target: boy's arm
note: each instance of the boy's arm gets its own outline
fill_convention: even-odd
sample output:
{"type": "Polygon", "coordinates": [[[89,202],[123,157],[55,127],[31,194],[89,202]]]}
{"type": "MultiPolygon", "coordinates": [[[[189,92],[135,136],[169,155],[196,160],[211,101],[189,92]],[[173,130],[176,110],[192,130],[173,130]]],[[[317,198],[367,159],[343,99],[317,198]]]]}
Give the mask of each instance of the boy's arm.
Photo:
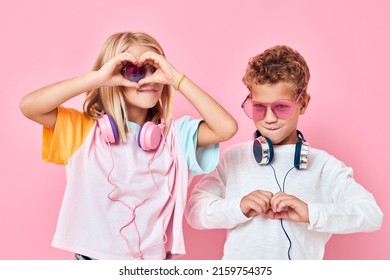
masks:
{"type": "Polygon", "coordinates": [[[212,173],[206,175],[194,188],[187,204],[186,213],[187,222],[194,228],[199,229],[228,229],[233,227],[250,219],[245,216],[242,212],[240,206],[241,197],[229,199],[225,199],[225,182],[222,167],[220,163],[212,173]]]}
{"type": "Polygon", "coordinates": [[[332,190],[330,196],[330,202],[326,203],[308,203],[309,211],[309,229],[322,232],[339,233],[370,232],[380,229],[383,218],[383,214],[376,202],[372,194],[370,193],[354,180],[352,168],[346,166],[341,162],[335,159],[328,161],[328,166],[331,166],[332,170],[330,177],[332,178],[328,187],[332,190]]]}

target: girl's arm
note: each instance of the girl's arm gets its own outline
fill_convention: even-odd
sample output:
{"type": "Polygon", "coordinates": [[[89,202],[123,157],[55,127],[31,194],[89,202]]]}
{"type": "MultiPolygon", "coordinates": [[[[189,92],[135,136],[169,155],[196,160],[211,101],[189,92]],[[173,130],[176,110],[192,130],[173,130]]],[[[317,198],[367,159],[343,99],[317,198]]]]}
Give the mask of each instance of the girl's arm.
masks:
{"type": "Polygon", "coordinates": [[[94,71],[41,88],[23,97],[20,103],[20,111],[28,118],[48,128],[54,128],[57,116],[57,107],[59,106],[68,100],[82,93],[104,86],[129,86],[138,87],[138,85],[124,78],[121,74],[121,70],[124,64],[128,61],[135,61],[135,59],[130,53],[122,53],[109,61],[104,65],[98,71],[94,71]]]}
{"type": "MultiPolygon", "coordinates": [[[[180,84],[180,91],[198,111],[204,120],[200,125],[198,131],[198,146],[205,146],[229,140],[237,131],[238,126],[236,120],[218,103],[210,96],[187,77],[185,77],[180,84]]],[[[178,82],[182,75],[179,75],[179,79],[175,78],[178,82]]]]}
{"type": "MultiPolygon", "coordinates": [[[[184,95],[200,114],[204,120],[199,126],[198,137],[198,146],[205,146],[225,141],[231,138],[236,133],[238,126],[236,120],[218,103],[210,96],[187,77],[185,77],[180,83],[179,90],[184,95]]],[[[145,78],[139,82],[140,85],[153,82],[165,84],[168,84],[176,88],[182,77],[182,73],[177,70],[162,56],[152,52],[146,52],[141,57],[139,62],[142,64],[147,61],[152,62],[157,69],[152,76],[145,78]]]]}

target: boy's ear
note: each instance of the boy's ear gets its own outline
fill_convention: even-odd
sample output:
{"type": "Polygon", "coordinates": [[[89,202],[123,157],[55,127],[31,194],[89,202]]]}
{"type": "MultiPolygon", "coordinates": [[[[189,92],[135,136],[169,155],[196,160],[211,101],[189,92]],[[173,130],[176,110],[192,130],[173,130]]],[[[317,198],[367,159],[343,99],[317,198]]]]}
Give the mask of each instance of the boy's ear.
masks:
{"type": "Polygon", "coordinates": [[[301,105],[300,112],[300,113],[302,116],[305,112],[309,104],[311,97],[309,94],[306,94],[303,99],[303,101],[301,105]]]}

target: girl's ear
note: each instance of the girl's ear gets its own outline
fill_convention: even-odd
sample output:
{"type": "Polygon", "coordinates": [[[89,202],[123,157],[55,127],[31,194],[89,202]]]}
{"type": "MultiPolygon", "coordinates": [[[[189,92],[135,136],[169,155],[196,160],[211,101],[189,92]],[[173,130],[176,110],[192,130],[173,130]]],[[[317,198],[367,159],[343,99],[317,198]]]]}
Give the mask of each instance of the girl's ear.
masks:
{"type": "Polygon", "coordinates": [[[300,110],[300,114],[303,115],[305,112],[309,104],[311,97],[309,94],[306,94],[303,99],[300,110]]]}

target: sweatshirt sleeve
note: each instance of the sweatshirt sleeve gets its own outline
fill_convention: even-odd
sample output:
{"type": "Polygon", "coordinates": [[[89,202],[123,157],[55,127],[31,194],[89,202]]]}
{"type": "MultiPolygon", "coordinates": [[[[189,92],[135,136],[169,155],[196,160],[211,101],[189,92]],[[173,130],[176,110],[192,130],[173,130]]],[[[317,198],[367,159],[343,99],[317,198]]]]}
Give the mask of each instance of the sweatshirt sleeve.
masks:
{"type": "Polygon", "coordinates": [[[200,229],[229,229],[234,227],[239,224],[251,220],[242,213],[240,206],[241,197],[236,197],[229,199],[225,198],[226,179],[225,166],[222,160],[213,172],[204,176],[200,182],[194,187],[186,208],[186,215],[187,221],[193,228],[200,229]]]}
{"type": "Polygon", "coordinates": [[[328,177],[330,181],[328,186],[331,190],[330,200],[325,203],[309,203],[309,230],[313,230],[321,232],[326,232],[340,234],[359,232],[370,232],[378,230],[381,226],[383,218],[383,214],[376,202],[372,194],[355,181],[352,168],[346,166],[335,158],[331,158],[323,168],[330,171],[328,177]]]}

